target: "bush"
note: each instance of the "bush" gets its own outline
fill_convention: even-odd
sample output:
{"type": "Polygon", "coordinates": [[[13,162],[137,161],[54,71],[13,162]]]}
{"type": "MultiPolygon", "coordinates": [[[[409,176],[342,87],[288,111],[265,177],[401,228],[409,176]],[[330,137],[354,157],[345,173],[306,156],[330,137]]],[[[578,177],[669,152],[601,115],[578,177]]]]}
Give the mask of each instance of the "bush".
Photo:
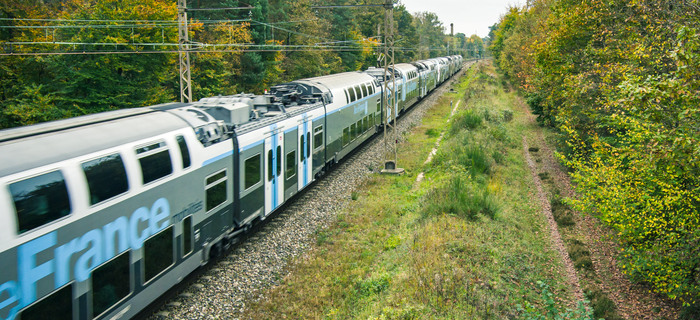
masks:
{"type": "Polygon", "coordinates": [[[590,252],[582,242],[578,240],[574,239],[570,239],[567,248],[568,254],[574,265],[576,269],[582,270],[593,271],[593,266],[592,261],[590,257],[590,252]]]}
{"type": "Polygon", "coordinates": [[[451,127],[451,133],[456,134],[460,132],[465,129],[472,130],[477,128],[481,126],[483,121],[482,116],[478,113],[472,109],[468,109],[464,111],[459,113],[455,117],[451,127]]]}
{"type": "Polygon", "coordinates": [[[513,117],[513,111],[509,109],[504,109],[506,110],[502,110],[503,119],[505,122],[509,122],[512,121],[513,117]]]}
{"type": "Polygon", "coordinates": [[[469,170],[473,178],[477,176],[490,173],[492,164],[483,147],[474,144],[469,141],[469,138],[466,138],[464,143],[456,148],[455,153],[457,158],[456,162],[460,165],[469,170]]]}
{"type": "Polygon", "coordinates": [[[528,302],[525,302],[525,306],[516,305],[517,310],[521,313],[520,319],[533,320],[559,319],[578,320],[594,320],[593,313],[585,308],[589,301],[579,301],[576,310],[568,309],[560,312],[555,303],[554,294],[549,291],[549,286],[541,281],[537,281],[538,286],[543,290],[541,296],[544,301],[546,311],[543,315],[535,306],[528,302]]]}
{"type": "MultiPolygon", "coordinates": [[[[575,225],[575,221],[573,220],[572,213],[566,204],[562,202],[561,198],[559,196],[555,196],[550,202],[551,209],[553,217],[559,227],[566,227],[575,225]]],[[[547,178],[549,177],[547,174],[547,178]]]]}
{"type": "Polygon", "coordinates": [[[588,290],[585,292],[586,298],[590,300],[590,305],[593,310],[593,315],[596,319],[615,320],[622,320],[623,318],[618,315],[616,306],[612,300],[608,298],[607,294],[597,288],[592,290],[588,290]]]}
{"type": "Polygon", "coordinates": [[[464,217],[472,220],[477,218],[480,213],[491,218],[495,218],[500,211],[500,206],[496,199],[488,190],[486,186],[476,183],[468,183],[469,180],[457,175],[450,179],[446,185],[432,190],[427,196],[426,206],[424,208],[425,214],[436,214],[449,213],[464,217]]]}

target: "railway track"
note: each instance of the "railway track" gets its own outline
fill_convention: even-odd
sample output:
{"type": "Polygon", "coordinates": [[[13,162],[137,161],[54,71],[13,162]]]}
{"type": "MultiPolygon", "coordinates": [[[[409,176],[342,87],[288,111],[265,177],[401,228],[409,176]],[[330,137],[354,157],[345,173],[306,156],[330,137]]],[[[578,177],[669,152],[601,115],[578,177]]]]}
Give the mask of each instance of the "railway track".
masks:
{"type": "MultiPolygon", "coordinates": [[[[301,192],[264,220],[256,222],[248,232],[242,234],[216,258],[181,280],[178,284],[137,315],[134,319],[203,319],[236,318],[243,314],[246,301],[259,299],[263,290],[279,283],[288,260],[306,252],[317,230],[327,227],[346,201],[350,201],[350,191],[368,175],[378,171],[383,154],[382,137],[381,131],[355,150],[322,178],[301,192]]],[[[461,71],[446,81],[409,109],[397,121],[396,130],[404,131],[421,118],[425,112],[450,86],[474,61],[466,61],[461,71]]]]}

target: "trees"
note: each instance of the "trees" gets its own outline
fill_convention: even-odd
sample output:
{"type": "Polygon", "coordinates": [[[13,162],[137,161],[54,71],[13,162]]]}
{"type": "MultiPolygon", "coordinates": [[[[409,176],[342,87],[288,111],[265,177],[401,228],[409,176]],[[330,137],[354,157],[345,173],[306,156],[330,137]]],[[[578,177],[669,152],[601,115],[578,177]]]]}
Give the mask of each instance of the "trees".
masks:
{"type": "MultiPolygon", "coordinates": [[[[179,93],[179,71],[176,50],[177,37],[176,0],[55,0],[49,1],[9,0],[0,3],[0,17],[12,19],[0,22],[6,26],[32,28],[0,28],[0,52],[59,53],[48,55],[0,56],[0,129],[115,109],[138,107],[177,100],[179,93]],[[30,45],[9,45],[10,42],[35,43],[30,45]]],[[[207,96],[245,92],[261,93],[270,86],[287,81],[339,72],[360,70],[376,64],[382,39],[377,36],[377,25],[384,22],[384,8],[378,7],[312,9],[311,5],[334,4],[331,0],[317,1],[254,0],[243,2],[236,0],[187,0],[191,9],[253,6],[251,10],[223,10],[189,11],[190,61],[193,101],[207,96]]],[[[447,39],[443,25],[435,13],[423,12],[412,16],[404,5],[394,7],[395,62],[408,62],[447,54],[447,41],[453,49],[459,43],[461,52],[477,52],[482,44],[479,37],[447,39]]],[[[355,0],[348,3],[365,4],[355,0]]]]}
{"type": "Polygon", "coordinates": [[[445,38],[444,32],[445,28],[437,15],[431,12],[418,12],[414,14],[414,23],[419,41],[418,46],[418,58],[423,59],[446,55],[445,38]]]}
{"type": "Polygon", "coordinates": [[[651,283],[655,291],[688,305],[697,305],[700,297],[700,261],[698,257],[700,186],[699,154],[697,147],[700,116],[696,107],[700,101],[700,37],[699,2],[613,0],[604,2],[564,0],[556,1],[539,0],[523,8],[511,8],[492,31],[491,49],[501,69],[525,91],[530,105],[542,124],[556,128],[562,137],[562,160],[575,171],[572,176],[582,197],[571,201],[576,208],[595,213],[603,221],[617,230],[625,253],[620,258],[626,271],[635,279],[651,283]]]}

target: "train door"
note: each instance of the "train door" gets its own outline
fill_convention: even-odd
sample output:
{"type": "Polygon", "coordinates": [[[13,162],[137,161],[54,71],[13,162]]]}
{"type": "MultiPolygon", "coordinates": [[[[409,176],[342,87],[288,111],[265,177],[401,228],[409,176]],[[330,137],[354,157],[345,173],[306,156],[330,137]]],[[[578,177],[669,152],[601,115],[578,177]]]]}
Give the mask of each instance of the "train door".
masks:
{"type": "Polygon", "coordinates": [[[284,154],[284,134],[278,131],[274,128],[271,136],[265,139],[265,198],[265,216],[269,215],[276,208],[284,201],[284,181],[282,173],[284,154]]]}
{"type": "Polygon", "coordinates": [[[303,122],[298,126],[299,140],[299,149],[298,178],[298,189],[300,190],[309,184],[312,180],[313,169],[312,164],[312,121],[309,116],[308,119],[305,115],[303,122]]]}

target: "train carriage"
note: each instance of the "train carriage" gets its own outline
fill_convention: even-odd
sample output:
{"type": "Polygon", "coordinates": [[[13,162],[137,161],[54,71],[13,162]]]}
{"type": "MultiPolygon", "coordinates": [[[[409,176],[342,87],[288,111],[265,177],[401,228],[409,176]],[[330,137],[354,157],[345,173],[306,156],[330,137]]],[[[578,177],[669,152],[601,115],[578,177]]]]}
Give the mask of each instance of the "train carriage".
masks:
{"type": "Polygon", "coordinates": [[[309,87],[327,94],[331,99],[326,106],[326,122],[324,131],[326,144],[325,145],[326,165],[329,166],[339,161],[376,132],[376,124],[380,123],[381,115],[381,89],[378,82],[372,77],[365,73],[359,72],[349,72],[333,75],[304,79],[291,82],[290,84],[309,87]]]}
{"type": "MultiPolygon", "coordinates": [[[[200,135],[177,114],[152,107],[77,118],[3,132],[0,153],[3,163],[0,181],[9,192],[0,192],[0,204],[3,216],[0,255],[3,262],[2,285],[3,303],[2,318],[101,319],[119,315],[128,317],[144,307],[170,286],[199,266],[201,262],[195,243],[203,241],[206,232],[197,232],[208,223],[218,229],[231,227],[229,216],[232,199],[227,193],[232,181],[220,178],[231,174],[231,163],[224,160],[207,167],[203,165],[211,155],[220,153],[223,145],[206,147],[199,141],[211,141],[205,136],[220,138],[228,133],[219,124],[200,121],[200,135]]],[[[161,106],[167,109],[181,104],[161,106]]]]}
{"type": "MultiPolygon", "coordinates": [[[[0,319],[130,319],[162,294],[231,243],[257,219],[264,219],[373,135],[384,119],[390,119],[392,114],[383,114],[382,87],[375,74],[378,69],[298,80],[271,88],[271,94],[261,95],[244,94],[206,98],[194,103],[175,103],[109,112],[0,131],[0,226],[0,319]]],[[[445,61],[432,59],[413,64],[397,64],[393,73],[398,95],[388,98],[394,113],[404,110],[437,86],[446,70],[445,61]]]]}

